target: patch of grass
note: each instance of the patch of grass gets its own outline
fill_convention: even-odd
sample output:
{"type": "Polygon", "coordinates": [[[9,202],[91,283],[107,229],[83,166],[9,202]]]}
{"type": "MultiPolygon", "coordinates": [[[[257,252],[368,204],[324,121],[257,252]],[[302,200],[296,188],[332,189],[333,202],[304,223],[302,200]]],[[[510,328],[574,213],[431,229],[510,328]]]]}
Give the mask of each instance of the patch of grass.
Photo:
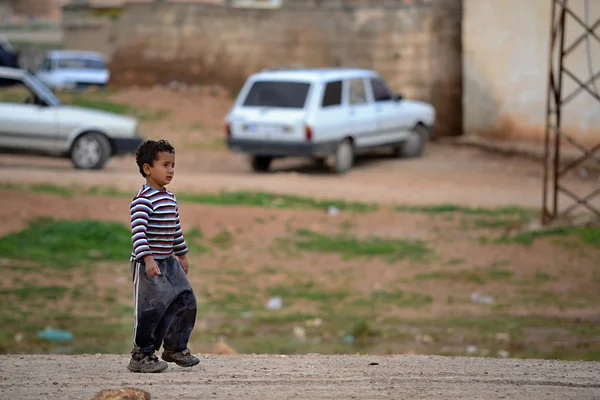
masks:
{"type": "Polygon", "coordinates": [[[399,289],[388,291],[380,290],[372,291],[367,297],[357,298],[351,304],[354,306],[367,306],[376,307],[382,304],[389,304],[399,308],[419,308],[427,305],[433,302],[432,296],[421,293],[404,291],[399,289]]]}
{"type": "Polygon", "coordinates": [[[216,246],[223,249],[226,249],[231,247],[233,243],[233,237],[232,233],[227,230],[222,230],[222,231],[218,233],[210,239],[211,243],[212,243],[216,246]]]}
{"type": "Polygon", "coordinates": [[[131,251],[131,234],[129,229],[120,223],[89,220],[54,220],[46,218],[34,220],[27,229],[0,238],[0,253],[5,257],[18,260],[29,260],[37,262],[41,265],[59,269],[69,269],[90,261],[107,260],[126,260],[131,251]]]}
{"type": "MultiPolygon", "coordinates": [[[[278,209],[326,210],[330,207],[336,207],[341,210],[354,213],[364,213],[378,210],[379,206],[373,203],[349,202],[342,200],[321,200],[307,197],[252,191],[223,191],[216,193],[193,193],[179,192],[175,194],[179,202],[231,206],[251,206],[278,209]]],[[[23,185],[8,183],[0,183],[0,189],[11,190],[27,190],[42,193],[60,194],[65,196],[82,195],[92,195],[126,197],[131,197],[132,193],[112,187],[94,187],[62,186],[46,184],[42,185],[23,185]]]]}
{"type": "Polygon", "coordinates": [[[493,267],[490,269],[469,269],[457,271],[449,271],[441,270],[424,273],[416,274],[413,279],[416,281],[431,280],[443,280],[481,284],[484,284],[489,281],[497,281],[501,280],[505,281],[510,280],[514,275],[513,271],[493,267]]]}
{"type": "Polygon", "coordinates": [[[504,229],[517,228],[523,225],[524,221],[523,219],[505,218],[479,218],[474,221],[475,227],[489,229],[504,229]]]}
{"type": "Polygon", "coordinates": [[[63,286],[37,286],[29,285],[16,288],[0,290],[0,295],[7,296],[13,296],[20,301],[36,301],[34,302],[49,300],[55,300],[63,297],[68,292],[68,288],[63,286]]]}
{"type": "Polygon", "coordinates": [[[91,95],[85,96],[77,95],[68,97],[67,102],[75,106],[94,109],[102,111],[114,113],[122,115],[126,115],[137,118],[142,121],[155,121],[163,119],[169,115],[169,111],[162,109],[150,109],[133,107],[127,104],[113,101],[98,95],[91,95]]]}
{"type": "Polygon", "coordinates": [[[485,216],[501,216],[512,215],[529,216],[534,215],[538,211],[516,206],[507,206],[494,208],[471,207],[452,204],[438,204],[440,205],[398,206],[397,205],[396,210],[402,212],[416,213],[437,214],[457,213],[459,214],[485,216]]]}
{"type": "Polygon", "coordinates": [[[31,191],[37,193],[52,194],[59,195],[65,197],[72,197],[74,193],[68,188],[54,185],[46,184],[35,184],[30,186],[31,191]]]}
{"type": "Polygon", "coordinates": [[[385,258],[391,262],[406,259],[414,261],[424,261],[428,255],[432,254],[433,250],[429,248],[421,241],[416,241],[397,239],[387,239],[376,237],[361,240],[355,237],[345,234],[329,236],[308,230],[297,230],[294,240],[295,245],[298,249],[328,253],[338,253],[348,258],[365,256],[370,257],[376,256],[385,258]]]}
{"type": "Polygon", "coordinates": [[[579,238],[584,243],[600,249],[600,227],[554,227],[547,229],[524,232],[514,235],[505,235],[496,240],[496,243],[515,243],[527,246],[532,245],[534,241],[541,238],[554,237],[565,237],[574,236],[579,238]]]}
{"type": "Polygon", "coordinates": [[[378,205],[355,202],[348,202],[340,200],[319,200],[305,197],[290,195],[280,195],[263,192],[254,192],[244,191],[228,192],[224,191],[216,194],[207,193],[203,194],[177,194],[177,198],[183,201],[202,204],[229,205],[239,205],[256,206],[270,208],[313,209],[325,210],[329,207],[333,206],[345,211],[362,213],[376,210],[378,205]]]}
{"type": "Polygon", "coordinates": [[[466,263],[467,260],[463,258],[452,258],[445,263],[448,265],[457,265],[466,263]]]}
{"type": "Polygon", "coordinates": [[[278,296],[284,299],[303,299],[315,301],[321,301],[325,302],[332,301],[341,301],[352,294],[347,290],[342,288],[332,289],[324,289],[315,284],[312,280],[302,282],[296,282],[289,284],[272,286],[267,289],[267,293],[271,296],[278,296]]]}

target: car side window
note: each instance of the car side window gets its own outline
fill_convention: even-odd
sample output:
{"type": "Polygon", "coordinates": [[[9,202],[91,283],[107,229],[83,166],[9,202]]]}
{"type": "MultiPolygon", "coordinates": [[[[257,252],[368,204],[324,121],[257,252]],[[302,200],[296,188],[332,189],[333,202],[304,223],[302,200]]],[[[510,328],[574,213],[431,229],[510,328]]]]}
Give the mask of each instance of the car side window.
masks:
{"type": "Polygon", "coordinates": [[[50,64],[51,66],[50,59],[48,58],[44,58],[44,59],[40,65],[38,69],[42,71],[49,71],[50,69],[50,64]]]}
{"type": "Polygon", "coordinates": [[[0,78],[0,104],[39,104],[39,100],[31,90],[20,80],[0,78]]]}
{"type": "Polygon", "coordinates": [[[368,103],[367,96],[364,83],[364,80],[359,78],[360,79],[352,79],[348,81],[348,101],[350,105],[359,105],[368,103]]]}
{"type": "Polygon", "coordinates": [[[372,78],[370,81],[373,92],[374,99],[376,102],[389,101],[393,99],[392,95],[387,86],[381,79],[372,78]]]}
{"type": "Polygon", "coordinates": [[[328,82],[325,89],[322,102],[322,108],[334,106],[338,106],[342,104],[342,81],[335,81],[333,82],[328,82]]]}

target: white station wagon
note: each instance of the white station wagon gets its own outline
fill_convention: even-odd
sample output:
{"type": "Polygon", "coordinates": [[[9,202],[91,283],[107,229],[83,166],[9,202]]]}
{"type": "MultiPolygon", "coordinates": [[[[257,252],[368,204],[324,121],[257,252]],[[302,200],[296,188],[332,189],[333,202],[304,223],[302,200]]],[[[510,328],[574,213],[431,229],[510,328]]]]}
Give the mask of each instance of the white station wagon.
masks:
{"type": "Polygon", "coordinates": [[[259,173],[268,171],[273,159],[283,157],[308,157],[327,164],[337,173],[344,173],[351,168],[356,153],[379,147],[392,147],[397,157],[417,157],[422,154],[435,123],[435,109],[431,104],[405,99],[392,93],[385,81],[379,74],[371,70],[334,68],[330,69],[307,69],[264,71],[249,77],[225,120],[226,124],[227,145],[231,151],[250,154],[252,168],[259,173]]]}
{"type": "Polygon", "coordinates": [[[76,168],[87,169],[101,169],[112,156],[133,153],[143,140],[138,130],[139,124],[137,119],[112,113],[62,104],[58,98],[43,83],[24,69],[0,67],[0,152],[10,153],[31,154],[71,158],[76,168]]]}

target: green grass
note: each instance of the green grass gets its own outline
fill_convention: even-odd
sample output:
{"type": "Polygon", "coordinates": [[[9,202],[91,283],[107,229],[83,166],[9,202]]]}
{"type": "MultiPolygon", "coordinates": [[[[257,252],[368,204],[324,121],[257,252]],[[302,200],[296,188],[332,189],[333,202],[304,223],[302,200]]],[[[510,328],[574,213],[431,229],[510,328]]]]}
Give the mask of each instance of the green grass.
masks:
{"type": "Polygon", "coordinates": [[[416,274],[413,279],[416,281],[433,280],[439,280],[461,282],[469,283],[484,284],[490,281],[508,281],[514,276],[514,272],[504,269],[494,268],[488,269],[476,268],[474,269],[467,269],[456,271],[451,271],[441,270],[424,273],[416,274]]]}
{"type": "MultiPolygon", "coordinates": [[[[218,193],[190,193],[182,192],[176,193],[178,201],[187,203],[229,206],[250,206],[266,208],[281,209],[326,210],[330,207],[336,207],[341,210],[353,213],[364,213],[378,210],[378,205],[369,203],[355,202],[349,202],[341,200],[322,200],[306,197],[254,191],[222,191],[218,193]]],[[[36,184],[27,186],[9,183],[1,183],[0,189],[13,190],[26,190],[38,193],[56,194],[67,197],[78,195],[93,195],[106,196],[131,197],[132,193],[112,187],[92,187],[88,188],[73,186],[68,187],[48,184],[36,184]]]]}
{"type": "Polygon", "coordinates": [[[131,251],[131,234],[129,229],[122,224],[113,222],[103,222],[92,220],[60,220],[56,221],[46,218],[34,220],[27,229],[0,238],[0,254],[10,259],[35,261],[41,265],[59,269],[69,269],[79,266],[87,266],[90,262],[102,260],[121,261],[126,261],[131,251]]]}
{"type": "Polygon", "coordinates": [[[407,259],[413,261],[423,261],[434,252],[421,241],[416,240],[388,239],[377,237],[362,239],[346,234],[331,235],[326,235],[308,230],[298,230],[293,238],[293,242],[297,249],[327,253],[337,253],[347,258],[358,257],[382,257],[391,262],[407,259]]]}
{"type": "Polygon", "coordinates": [[[381,290],[372,291],[368,296],[355,299],[352,303],[353,306],[370,306],[374,308],[384,304],[389,304],[399,308],[419,308],[431,304],[433,300],[432,296],[420,293],[406,291],[398,289],[389,291],[381,290]]]}
{"type": "Polygon", "coordinates": [[[301,281],[288,284],[280,284],[272,286],[267,289],[267,294],[270,296],[277,296],[289,299],[302,299],[314,301],[327,302],[332,301],[334,302],[343,300],[351,295],[350,291],[344,288],[326,289],[318,285],[313,280],[309,280],[305,281],[301,281]]]}
{"type": "Polygon", "coordinates": [[[397,206],[395,210],[402,212],[433,214],[440,214],[457,213],[466,215],[483,216],[516,216],[529,217],[535,215],[538,211],[517,206],[507,206],[495,208],[471,207],[453,204],[440,204],[438,205],[403,206],[397,206]]]}
{"type": "Polygon", "coordinates": [[[522,245],[529,246],[533,244],[535,240],[542,238],[555,237],[576,237],[586,244],[600,249],[600,227],[553,227],[548,229],[524,232],[514,235],[505,235],[496,240],[497,243],[517,243],[522,245]]]}
{"type": "Polygon", "coordinates": [[[67,102],[72,105],[80,107],[95,109],[97,110],[135,117],[142,121],[155,121],[164,119],[169,115],[169,111],[162,109],[150,109],[135,107],[133,107],[127,104],[113,101],[105,98],[97,94],[89,94],[86,96],[81,95],[73,96],[69,96],[67,102]]]}
{"type": "Polygon", "coordinates": [[[50,300],[56,300],[61,298],[67,293],[69,289],[63,286],[37,286],[29,284],[29,285],[24,286],[11,289],[6,289],[0,290],[0,296],[6,296],[13,297],[20,301],[29,301],[42,302],[50,300]]]}

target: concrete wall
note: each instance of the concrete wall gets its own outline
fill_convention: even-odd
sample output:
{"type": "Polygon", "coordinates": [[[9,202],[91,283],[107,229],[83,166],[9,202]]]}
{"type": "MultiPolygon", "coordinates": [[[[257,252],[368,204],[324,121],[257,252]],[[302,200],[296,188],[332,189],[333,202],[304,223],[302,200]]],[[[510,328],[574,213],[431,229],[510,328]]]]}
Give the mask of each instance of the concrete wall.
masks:
{"type": "Polygon", "coordinates": [[[351,66],[377,69],[388,81],[394,90],[410,98],[432,102],[436,106],[439,118],[437,135],[456,135],[461,133],[462,123],[461,9],[462,0],[285,0],[280,9],[272,10],[233,8],[222,5],[159,3],[126,5],[120,18],[112,64],[112,84],[117,86],[167,84],[175,80],[188,83],[220,83],[235,91],[240,87],[248,75],[263,68],[288,64],[301,64],[308,67],[337,66],[351,66]]]}
{"type": "Polygon", "coordinates": [[[101,8],[91,7],[85,4],[72,4],[63,7],[62,22],[64,35],[63,42],[63,48],[73,50],[82,50],[97,51],[103,53],[106,57],[111,58],[116,48],[117,36],[117,26],[122,11],[121,5],[101,8]]]}
{"type": "MultiPolygon", "coordinates": [[[[547,88],[551,7],[551,0],[464,0],[463,41],[464,88],[463,97],[465,133],[497,138],[507,138],[537,142],[544,139],[547,88]]],[[[579,141],[592,145],[600,143],[600,103],[586,93],[582,93],[563,107],[563,125],[567,133],[574,136],[579,141]]],[[[585,41],[566,59],[566,66],[585,82],[590,75],[585,41]]],[[[567,45],[585,31],[574,19],[567,17],[567,45]]],[[[591,64],[594,72],[600,71],[600,43],[591,37],[591,64]]],[[[590,25],[600,18],[600,0],[590,0],[590,25]]],[[[569,5],[579,16],[584,17],[584,0],[569,0],[569,5]]],[[[565,96],[576,87],[569,77],[563,79],[565,96]]],[[[600,94],[600,79],[595,85],[600,94]]],[[[600,37],[600,28],[595,31],[600,37]]]]}

